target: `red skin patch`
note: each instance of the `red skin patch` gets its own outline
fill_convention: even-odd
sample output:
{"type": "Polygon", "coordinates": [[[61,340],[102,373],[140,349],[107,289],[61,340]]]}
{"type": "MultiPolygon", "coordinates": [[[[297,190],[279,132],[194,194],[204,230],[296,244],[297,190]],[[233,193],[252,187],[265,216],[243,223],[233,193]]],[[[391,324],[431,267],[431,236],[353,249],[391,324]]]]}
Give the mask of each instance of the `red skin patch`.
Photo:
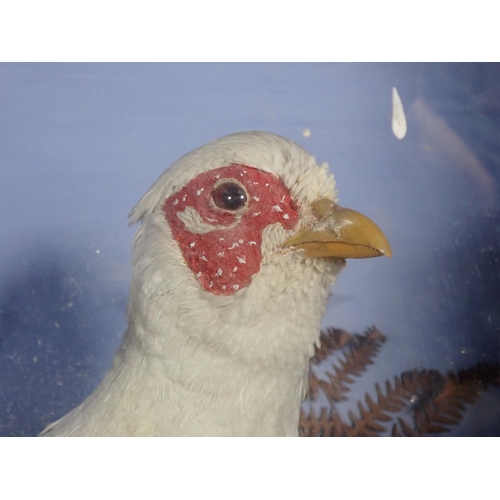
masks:
{"type": "Polygon", "coordinates": [[[299,218],[297,210],[288,190],[276,176],[253,167],[242,165],[232,165],[213,170],[199,175],[180,190],[166,199],[162,208],[175,238],[189,267],[205,290],[216,295],[230,295],[248,285],[261,266],[261,254],[262,230],[269,225],[278,222],[288,231],[297,226],[299,218]],[[242,211],[233,212],[219,208],[213,202],[212,193],[221,180],[238,183],[245,188],[247,195],[247,204],[242,211]],[[187,207],[191,207],[197,211],[205,223],[212,226],[228,226],[227,228],[214,230],[203,234],[189,232],[177,214],[184,211],[187,207]],[[229,227],[241,216],[241,220],[233,227],[229,227]]]}

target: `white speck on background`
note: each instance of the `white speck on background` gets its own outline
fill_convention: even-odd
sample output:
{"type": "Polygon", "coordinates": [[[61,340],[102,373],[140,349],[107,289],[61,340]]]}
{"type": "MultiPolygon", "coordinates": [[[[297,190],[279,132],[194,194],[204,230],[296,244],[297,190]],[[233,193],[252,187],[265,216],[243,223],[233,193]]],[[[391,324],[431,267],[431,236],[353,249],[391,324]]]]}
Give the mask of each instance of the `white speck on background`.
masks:
{"type": "Polygon", "coordinates": [[[407,132],[407,124],[403,106],[401,99],[395,86],[392,91],[392,130],[395,136],[399,139],[403,139],[407,132]]]}
{"type": "Polygon", "coordinates": [[[310,137],[311,133],[311,131],[307,128],[302,131],[302,135],[306,138],[310,137]]]}

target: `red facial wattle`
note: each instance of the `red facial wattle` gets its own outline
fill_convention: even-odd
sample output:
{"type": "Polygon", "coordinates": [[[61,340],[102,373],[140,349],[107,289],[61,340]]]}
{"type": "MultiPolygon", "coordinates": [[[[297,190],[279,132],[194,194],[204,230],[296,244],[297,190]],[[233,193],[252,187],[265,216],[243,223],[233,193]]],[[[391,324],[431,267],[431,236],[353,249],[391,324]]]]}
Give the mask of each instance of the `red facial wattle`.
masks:
{"type": "Polygon", "coordinates": [[[187,264],[204,289],[216,295],[230,295],[248,285],[261,266],[261,254],[262,232],[269,224],[279,223],[287,230],[294,229],[299,219],[297,209],[288,190],[277,176],[246,165],[229,165],[199,175],[180,190],[166,199],[162,207],[175,239],[178,243],[187,264]],[[246,193],[246,205],[239,210],[225,210],[214,203],[213,192],[224,182],[235,183],[243,187],[246,193]],[[188,230],[179,215],[189,207],[196,212],[208,228],[206,232],[193,232],[188,230]]]}

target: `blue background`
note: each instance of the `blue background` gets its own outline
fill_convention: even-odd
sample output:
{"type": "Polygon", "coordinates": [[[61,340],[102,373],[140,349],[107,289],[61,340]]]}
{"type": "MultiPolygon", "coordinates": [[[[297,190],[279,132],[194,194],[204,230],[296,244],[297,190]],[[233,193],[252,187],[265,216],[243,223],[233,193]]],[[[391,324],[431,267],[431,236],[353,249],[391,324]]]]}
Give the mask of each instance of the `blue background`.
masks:
{"type": "MultiPolygon", "coordinates": [[[[124,313],[128,294],[130,249],[134,228],[128,228],[126,214],[167,166],[187,152],[222,135],[244,130],[265,130],[295,139],[335,173],[341,204],[365,213],[382,227],[391,244],[394,257],[349,262],[335,286],[324,323],[359,333],[374,324],[389,337],[376,362],[355,386],[343,414],[378,383],[414,368],[433,368],[445,372],[500,358],[500,225],[499,202],[500,156],[500,66],[492,64],[0,64],[0,435],[34,435],[75,406],[95,387],[109,366],[125,326],[124,313]],[[400,141],[391,132],[391,107],[393,86],[398,88],[406,113],[409,133],[400,141]]],[[[500,435],[500,390],[490,390],[468,411],[462,424],[452,429],[451,435],[500,435]]]]}

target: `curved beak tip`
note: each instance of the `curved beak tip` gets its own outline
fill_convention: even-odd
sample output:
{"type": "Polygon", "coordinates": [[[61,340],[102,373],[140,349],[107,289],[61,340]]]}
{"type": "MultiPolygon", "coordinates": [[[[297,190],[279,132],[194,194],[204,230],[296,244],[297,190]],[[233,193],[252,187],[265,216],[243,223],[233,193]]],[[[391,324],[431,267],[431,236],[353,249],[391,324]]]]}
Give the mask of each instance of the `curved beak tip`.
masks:
{"type": "Polygon", "coordinates": [[[381,254],[389,258],[392,258],[392,251],[390,247],[389,246],[385,249],[380,249],[381,254]]]}

